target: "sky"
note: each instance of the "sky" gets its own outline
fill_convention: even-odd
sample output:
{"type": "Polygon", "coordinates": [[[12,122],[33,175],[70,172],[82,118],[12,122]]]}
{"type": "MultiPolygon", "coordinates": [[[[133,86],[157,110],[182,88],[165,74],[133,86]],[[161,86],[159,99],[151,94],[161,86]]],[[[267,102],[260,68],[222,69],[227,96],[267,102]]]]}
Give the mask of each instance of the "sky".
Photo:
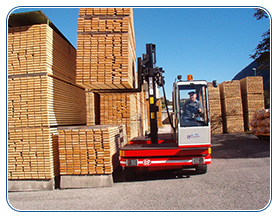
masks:
{"type": "MultiPolygon", "coordinates": [[[[253,61],[249,56],[254,50],[261,39],[261,35],[270,27],[270,18],[257,20],[253,17],[254,13],[254,8],[229,8],[219,7],[215,8],[211,7],[206,8],[198,7],[185,8],[181,7],[172,8],[168,7],[148,7],[142,7],[140,8],[134,8],[134,26],[136,42],[136,53],[137,57],[141,57],[146,52],[145,47],[146,43],[152,43],[156,44],[156,65],[163,68],[166,83],[165,87],[168,99],[171,99],[172,85],[177,75],[182,75],[183,79],[187,79],[187,74],[192,74],[195,80],[205,80],[209,81],[216,80],[220,83],[224,81],[230,80],[239,72],[253,61]]],[[[42,10],[45,14],[76,48],[77,40],[77,28],[78,8],[20,8],[12,11],[14,13],[37,10],[42,10]]]]}

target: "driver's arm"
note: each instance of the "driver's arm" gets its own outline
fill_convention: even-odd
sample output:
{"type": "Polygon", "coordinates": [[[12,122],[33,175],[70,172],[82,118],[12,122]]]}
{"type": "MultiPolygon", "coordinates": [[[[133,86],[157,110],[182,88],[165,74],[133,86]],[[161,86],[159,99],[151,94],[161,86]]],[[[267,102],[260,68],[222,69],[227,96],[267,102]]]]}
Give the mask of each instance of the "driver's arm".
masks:
{"type": "Polygon", "coordinates": [[[202,109],[203,109],[201,102],[198,102],[197,105],[198,108],[197,109],[198,112],[201,113],[202,113],[202,109]]]}

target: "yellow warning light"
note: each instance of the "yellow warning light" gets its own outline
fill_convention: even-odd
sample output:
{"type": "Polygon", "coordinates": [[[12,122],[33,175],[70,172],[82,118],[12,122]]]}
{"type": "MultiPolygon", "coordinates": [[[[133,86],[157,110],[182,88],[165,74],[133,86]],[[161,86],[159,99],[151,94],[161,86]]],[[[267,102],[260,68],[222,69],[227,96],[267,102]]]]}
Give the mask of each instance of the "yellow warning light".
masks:
{"type": "Polygon", "coordinates": [[[193,76],[190,74],[188,75],[187,76],[187,81],[192,81],[193,80],[193,76]]]}

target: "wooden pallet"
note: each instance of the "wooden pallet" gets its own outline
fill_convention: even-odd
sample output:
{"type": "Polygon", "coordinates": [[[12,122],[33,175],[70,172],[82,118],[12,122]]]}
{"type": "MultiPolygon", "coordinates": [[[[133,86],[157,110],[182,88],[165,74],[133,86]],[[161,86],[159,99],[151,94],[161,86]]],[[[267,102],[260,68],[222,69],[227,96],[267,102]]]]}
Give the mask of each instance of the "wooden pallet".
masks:
{"type": "Polygon", "coordinates": [[[55,128],[42,127],[38,128],[23,128],[9,129],[8,134],[8,180],[29,179],[51,179],[59,174],[58,151],[58,142],[57,129],[55,128]]]}
{"type": "Polygon", "coordinates": [[[63,125],[86,124],[85,91],[78,87],[64,82],[58,79],[56,79],[45,74],[42,74],[37,76],[23,75],[25,77],[9,76],[8,81],[8,126],[9,128],[39,127],[63,125]]]}
{"type": "Polygon", "coordinates": [[[125,129],[125,125],[96,125],[94,126],[59,127],[58,130],[59,155],[60,175],[81,175],[104,174],[111,174],[119,165],[119,158],[118,149],[126,144],[127,141],[125,129]]]}

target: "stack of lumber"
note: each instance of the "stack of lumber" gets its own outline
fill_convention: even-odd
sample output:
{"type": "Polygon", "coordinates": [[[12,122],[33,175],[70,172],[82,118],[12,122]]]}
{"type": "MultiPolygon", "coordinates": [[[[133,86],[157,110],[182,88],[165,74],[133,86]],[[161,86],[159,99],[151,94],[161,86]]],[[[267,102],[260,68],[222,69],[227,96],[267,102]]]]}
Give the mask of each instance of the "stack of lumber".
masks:
{"type": "Polygon", "coordinates": [[[255,111],[264,109],[264,97],[263,80],[262,76],[250,76],[240,80],[242,98],[244,117],[244,124],[245,130],[250,130],[249,123],[254,115],[255,111]]]}
{"type": "Polygon", "coordinates": [[[62,125],[86,124],[85,91],[75,84],[75,67],[76,51],[68,41],[59,32],[59,34],[47,24],[37,24],[40,23],[38,16],[45,18],[43,14],[34,13],[30,12],[30,16],[38,20],[33,24],[26,26],[9,27],[8,36],[8,180],[14,180],[23,179],[36,180],[51,179],[60,174],[59,173],[58,142],[56,126],[62,125]]]}
{"type": "Polygon", "coordinates": [[[135,58],[135,44],[133,20],[133,13],[131,8],[81,8],[79,14],[77,35],[77,72],[76,83],[86,88],[93,89],[116,89],[135,88],[136,83],[135,58]]]}
{"type": "Polygon", "coordinates": [[[43,73],[37,76],[25,76],[19,77],[10,75],[8,79],[8,120],[9,128],[42,127],[40,126],[47,127],[61,125],[86,124],[85,99],[85,91],[78,87],[67,83],[43,73]]]}
{"type": "Polygon", "coordinates": [[[222,109],[223,129],[224,133],[233,133],[242,132],[244,131],[243,112],[242,101],[241,96],[240,81],[238,80],[234,80],[232,81],[225,81],[221,83],[219,87],[220,89],[220,93],[222,109]]]}
{"type": "Polygon", "coordinates": [[[127,136],[128,142],[134,137],[138,136],[138,129],[139,124],[137,114],[137,93],[100,93],[100,124],[116,124],[114,123],[123,124],[126,126],[127,136]]]}
{"type": "Polygon", "coordinates": [[[58,129],[59,137],[58,135],[59,150],[60,172],[61,175],[81,175],[104,174],[111,174],[119,165],[119,153],[118,151],[121,146],[125,145],[127,141],[126,137],[125,126],[123,125],[97,125],[93,126],[78,126],[74,127],[70,126],[66,127],[59,127],[58,129]]]}
{"type": "Polygon", "coordinates": [[[23,128],[9,129],[8,134],[8,180],[37,179],[50,179],[55,176],[59,175],[59,168],[57,138],[57,128],[39,127],[34,127],[32,128],[23,128]]]}
{"type": "Polygon", "coordinates": [[[48,74],[56,77],[70,83],[75,83],[76,69],[76,51],[74,47],[64,39],[49,26],[46,24],[36,24],[28,26],[9,27],[8,34],[8,75],[17,75],[47,72],[48,74]]]}
{"type": "Polygon", "coordinates": [[[252,133],[258,136],[270,136],[270,110],[268,109],[262,109],[264,110],[259,110],[254,112],[253,116],[250,122],[251,130],[252,133]]]}
{"type": "Polygon", "coordinates": [[[221,104],[220,92],[218,87],[213,87],[212,83],[208,83],[208,95],[209,109],[211,128],[211,133],[214,134],[219,134],[223,133],[222,113],[221,104]]]}

